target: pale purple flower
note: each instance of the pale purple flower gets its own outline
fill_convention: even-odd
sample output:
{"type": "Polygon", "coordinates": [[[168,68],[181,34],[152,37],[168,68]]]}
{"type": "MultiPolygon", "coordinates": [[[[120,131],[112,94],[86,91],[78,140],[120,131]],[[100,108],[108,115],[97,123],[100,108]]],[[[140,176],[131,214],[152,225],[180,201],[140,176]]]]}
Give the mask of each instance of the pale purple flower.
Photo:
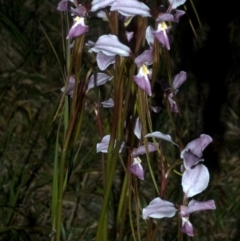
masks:
{"type": "Polygon", "coordinates": [[[115,1],[116,0],[93,0],[91,4],[91,11],[94,12],[98,10],[112,5],[115,1]]]}
{"type": "Polygon", "coordinates": [[[141,159],[138,157],[134,158],[133,157],[133,161],[132,165],[129,168],[130,172],[136,176],[141,180],[144,180],[144,170],[141,164],[141,159]]]}
{"type": "Polygon", "coordinates": [[[61,90],[63,93],[66,92],[66,95],[70,95],[68,96],[73,97],[74,90],[75,84],[75,78],[72,76],[70,76],[69,81],[67,85],[67,87],[62,87],[61,90]]]}
{"type": "Polygon", "coordinates": [[[153,132],[146,135],[145,138],[152,137],[162,139],[168,141],[177,146],[178,146],[172,139],[170,135],[161,133],[162,132],[157,131],[155,132],[153,132]]]}
{"type": "Polygon", "coordinates": [[[63,0],[59,2],[57,9],[59,11],[68,11],[69,9],[69,5],[68,7],[69,2],[73,2],[69,0],[63,0]]]}
{"type": "Polygon", "coordinates": [[[181,205],[179,209],[179,210],[177,210],[174,204],[170,202],[161,199],[160,197],[153,199],[147,207],[143,209],[142,214],[143,212],[143,219],[146,219],[150,217],[160,219],[166,217],[173,217],[177,211],[179,211],[179,214],[182,220],[182,226],[181,231],[189,236],[194,236],[194,230],[193,226],[189,220],[189,217],[191,213],[199,211],[208,210],[212,210],[216,209],[215,203],[214,200],[205,201],[203,202],[199,202],[195,200],[191,200],[188,205],[189,206],[181,205]]]}
{"type": "Polygon", "coordinates": [[[129,0],[125,1],[121,0],[115,0],[110,9],[110,11],[117,11],[124,16],[129,17],[138,15],[144,17],[150,17],[150,10],[148,6],[147,6],[143,3],[136,0],[129,0]]]}
{"type": "Polygon", "coordinates": [[[143,214],[143,219],[146,219],[150,217],[159,219],[165,217],[173,217],[177,211],[177,210],[174,205],[174,204],[168,201],[162,200],[162,199],[158,197],[154,199],[153,199],[145,209],[144,207],[142,212],[143,214]]]}
{"type": "Polygon", "coordinates": [[[114,102],[112,98],[109,98],[108,100],[101,102],[102,107],[105,108],[112,108],[114,106],[114,102]]]}
{"type": "MultiPolygon", "coordinates": [[[[106,135],[106,137],[105,135],[100,143],[97,143],[97,153],[100,152],[104,153],[108,153],[108,149],[110,140],[110,135],[106,135]]],[[[121,153],[125,145],[124,141],[123,143],[122,141],[119,151],[119,153],[121,153]]],[[[114,145],[115,146],[116,144],[116,140],[114,145]]]]}
{"type": "Polygon", "coordinates": [[[105,84],[106,82],[111,80],[112,78],[112,77],[104,73],[98,72],[100,73],[93,74],[89,79],[88,88],[87,86],[87,91],[88,91],[93,88],[97,86],[99,86],[105,84]]]}
{"type": "Polygon", "coordinates": [[[103,35],[100,37],[99,38],[92,48],[90,48],[89,52],[93,52],[92,51],[97,53],[101,51],[104,54],[108,56],[113,56],[117,55],[124,56],[129,56],[131,52],[130,48],[120,42],[117,36],[110,34],[108,35],[103,35]]]}
{"type": "Polygon", "coordinates": [[[189,236],[194,236],[194,230],[193,226],[189,220],[189,215],[194,212],[206,210],[215,210],[216,208],[216,206],[214,200],[210,200],[202,202],[199,202],[193,199],[189,202],[188,206],[182,205],[180,206],[179,213],[182,219],[182,226],[181,231],[189,236]]]}
{"type": "Polygon", "coordinates": [[[86,26],[84,21],[85,19],[85,18],[77,16],[74,19],[74,23],[70,29],[66,38],[68,39],[80,36],[85,33],[88,32],[89,27],[87,25],[86,26]]]}
{"type": "Polygon", "coordinates": [[[166,8],[162,5],[158,8],[159,10],[159,14],[157,16],[156,21],[158,22],[162,22],[166,21],[171,22],[179,22],[179,18],[185,14],[185,12],[181,10],[175,9],[171,9],[171,11],[168,11],[170,10],[166,8]]]}
{"type": "Polygon", "coordinates": [[[208,169],[202,164],[198,164],[192,168],[188,169],[185,170],[182,176],[182,184],[183,190],[185,194],[185,198],[193,197],[195,195],[200,193],[207,188],[209,181],[210,176],[209,173],[208,169]]]}
{"type": "Polygon", "coordinates": [[[171,4],[171,9],[175,9],[179,6],[185,3],[187,1],[185,0],[169,0],[170,6],[171,4]]]}
{"type": "Polygon", "coordinates": [[[134,133],[136,137],[140,140],[141,140],[141,136],[142,126],[139,116],[136,120],[134,129],[134,133]]]}
{"type": "Polygon", "coordinates": [[[115,62],[115,56],[109,56],[105,54],[101,51],[100,50],[97,54],[96,61],[97,59],[97,64],[100,70],[104,71],[110,64],[114,64],[115,62]]]}
{"type": "Polygon", "coordinates": [[[165,22],[159,22],[158,25],[157,30],[152,32],[156,39],[165,47],[166,47],[166,49],[170,50],[170,42],[168,34],[169,32],[170,27],[167,26],[165,22]]]}
{"type": "Polygon", "coordinates": [[[195,165],[201,161],[203,161],[201,158],[203,154],[204,149],[212,142],[212,138],[208,135],[204,134],[201,134],[200,137],[188,143],[184,150],[182,151],[180,156],[184,161],[184,166],[186,169],[190,169],[191,167],[195,165]]]}
{"type": "Polygon", "coordinates": [[[173,80],[173,81],[172,85],[173,89],[168,85],[164,83],[161,83],[162,87],[162,88],[167,94],[168,99],[170,107],[170,111],[173,112],[178,113],[179,111],[176,103],[173,98],[177,94],[178,90],[182,84],[186,81],[187,77],[187,73],[184,71],[182,71],[176,75],[175,76],[173,80]]]}
{"type": "MultiPolygon", "coordinates": [[[[133,157],[138,157],[140,155],[146,154],[146,150],[145,145],[141,145],[143,146],[139,146],[138,148],[134,148],[131,155],[133,157]]],[[[155,143],[148,142],[147,149],[148,147],[148,152],[151,153],[149,152],[153,152],[157,150],[154,144],[155,143]]]]}

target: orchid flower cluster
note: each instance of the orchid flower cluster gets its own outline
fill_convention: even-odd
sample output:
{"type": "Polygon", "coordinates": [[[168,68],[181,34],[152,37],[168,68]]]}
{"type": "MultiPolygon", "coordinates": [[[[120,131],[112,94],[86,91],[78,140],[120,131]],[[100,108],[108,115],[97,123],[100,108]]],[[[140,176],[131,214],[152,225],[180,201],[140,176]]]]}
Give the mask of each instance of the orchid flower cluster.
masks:
{"type": "MultiPolygon", "coordinates": [[[[166,7],[162,5],[153,9],[143,2],[136,0],[94,0],[90,3],[86,0],[82,5],[76,0],[63,0],[59,2],[57,9],[64,12],[69,12],[73,18],[73,24],[70,28],[66,38],[72,41],[71,47],[73,47],[77,38],[84,36],[90,29],[87,23],[91,17],[98,18],[109,22],[111,33],[105,34],[99,37],[96,42],[87,39],[85,46],[89,53],[96,54],[96,64],[99,72],[86,76],[85,89],[84,95],[93,88],[97,86],[103,85],[112,80],[115,81],[117,75],[125,71],[130,77],[126,78],[126,86],[128,86],[133,97],[131,98],[136,98],[136,92],[141,91],[144,95],[145,100],[150,99],[154,95],[152,87],[157,75],[156,64],[154,70],[155,56],[162,51],[168,51],[171,49],[172,37],[170,33],[171,25],[179,22],[180,17],[184,15],[184,11],[177,9],[180,5],[184,4],[186,0],[168,0],[170,5],[166,7]],[[131,23],[134,17],[141,20],[143,31],[131,31],[131,23]],[[148,17],[154,20],[156,28],[147,24],[148,17]],[[132,67],[129,71],[123,64],[125,60],[132,67]],[[117,27],[120,26],[126,29],[120,34],[117,27]],[[122,68],[114,76],[112,73],[116,71],[117,67],[122,68]]],[[[194,229],[189,219],[191,213],[198,211],[215,209],[215,202],[212,200],[202,202],[192,199],[188,204],[188,199],[201,192],[207,188],[209,181],[209,173],[207,168],[202,163],[203,150],[212,142],[212,138],[206,134],[202,134],[199,138],[192,141],[181,151],[180,156],[183,160],[183,164],[181,168],[182,174],[182,184],[184,196],[182,205],[177,205],[158,197],[151,201],[149,205],[143,209],[142,213],[143,219],[154,218],[173,217],[178,210],[182,223],[181,231],[193,237],[194,233],[194,229]]],[[[159,151],[160,145],[157,141],[149,142],[147,138],[161,139],[170,142],[176,146],[181,150],[178,144],[173,141],[171,136],[157,131],[149,133],[143,131],[143,124],[141,115],[135,109],[123,122],[123,131],[128,132],[124,129],[128,124],[130,119],[134,124],[132,129],[140,146],[130,149],[130,154],[132,162],[126,164],[128,168],[129,172],[141,180],[144,180],[144,169],[141,163],[140,156],[152,152],[159,151]]],[[[166,105],[170,112],[175,113],[179,113],[179,106],[176,102],[176,95],[180,87],[187,80],[187,73],[181,70],[172,80],[168,85],[162,83],[162,89],[166,97],[166,105]]],[[[121,138],[112,140],[112,136],[107,133],[97,145],[97,152],[108,153],[118,145],[118,154],[128,147],[129,139],[119,142],[121,138]]],[[[68,80],[66,86],[61,89],[63,93],[73,98],[78,87],[77,79],[73,73],[68,73],[68,80]]],[[[106,100],[102,100],[100,106],[104,108],[115,108],[117,98],[110,98],[106,100]]],[[[159,112],[160,107],[154,107],[149,107],[155,112],[159,112]]],[[[125,106],[125,101],[121,99],[122,103],[116,106],[125,106]]],[[[99,234],[101,231],[101,226],[99,226],[99,234]]],[[[122,110],[115,113],[123,113],[122,110]]]]}

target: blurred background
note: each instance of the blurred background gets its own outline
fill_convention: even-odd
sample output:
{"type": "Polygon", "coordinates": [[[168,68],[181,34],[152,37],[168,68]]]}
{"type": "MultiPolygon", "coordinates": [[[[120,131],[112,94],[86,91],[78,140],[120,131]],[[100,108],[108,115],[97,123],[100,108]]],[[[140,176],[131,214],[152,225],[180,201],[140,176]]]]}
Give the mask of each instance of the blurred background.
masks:
{"type": "MultiPolygon", "coordinates": [[[[63,77],[61,72],[65,64],[63,51],[62,16],[56,9],[59,0],[48,1],[28,0],[9,1],[1,0],[0,5],[0,199],[0,240],[50,240],[51,231],[51,200],[54,152],[58,123],[53,121],[61,96],[60,88],[64,85],[63,77]]],[[[189,1],[185,5],[187,13],[173,29],[174,41],[170,53],[174,75],[183,70],[188,73],[188,78],[177,95],[183,117],[176,116],[175,120],[179,128],[184,144],[204,133],[212,136],[213,142],[206,150],[204,154],[205,163],[211,171],[211,179],[208,189],[198,196],[198,200],[214,199],[217,207],[215,211],[192,214],[191,219],[195,227],[196,236],[185,240],[228,240],[235,241],[240,240],[240,93],[240,25],[238,9],[234,0],[220,5],[218,1],[194,0],[201,22],[201,27],[189,1]],[[195,28],[193,32],[189,20],[195,28]]],[[[64,215],[63,240],[93,240],[99,215],[102,190],[99,180],[101,165],[99,156],[95,154],[95,147],[99,137],[94,135],[96,128],[93,114],[89,112],[85,116],[83,133],[79,140],[81,148],[70,177],[64,203],[64,215]]],[[[158,240],[175,240],[177,220],[163,220],[158,240]]],[[[155,129],[171,133],[166,113],[153,116],[155,129]]],[[[146,205],[153,197],[151,183],[145,182],[140,187],[142,194],[142,204],[146,205]]],[[[170,183],[168,192],[172,199],[181,200],[179,196],[181,188],[177,189],[178,181],[173,179],[170,183]]],[[[115,204],[114,198],[118,197],[121,172],[116,178],[112,200],[113,209],[115,204]]],[[[164,153],[168,158],[174,156],[172,148],[163,143],[164,153]]],[[[109,114],[107,111],[103,117],[104,129],[108,128],[107,118],[109,114]]],[[[86,65],[91,60],[85,59],[86,65]]]]}

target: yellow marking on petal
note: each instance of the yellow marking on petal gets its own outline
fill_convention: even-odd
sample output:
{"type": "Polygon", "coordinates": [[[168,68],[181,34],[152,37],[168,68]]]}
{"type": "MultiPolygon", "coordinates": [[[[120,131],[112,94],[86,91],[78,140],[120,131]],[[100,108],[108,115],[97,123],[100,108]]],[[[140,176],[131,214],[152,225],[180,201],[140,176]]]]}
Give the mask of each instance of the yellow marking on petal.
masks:
{"type": "Polygon", "coordinates": [[[142,71],[144,75],[148,75],[149,74],[149,70],[146,65],[142,65],[141,68],[142,71]]]}
{"type": "Polygon", "coordinates": [[[136,160],[139,164],[140,163],[142,162],[140,158],[138,157],[137,156],[136,160]]]}
{"type": "Polygon", "coordinates": [[[133,17],[133,16],[126,18],[125,23],[124,21],[124,26],[127,27],[130,23],[133,17]]]}
{"type": "Polygon", "coordinates": [[[163,23],[159,23],[158,26],[158,30],[160,30],[164,31],[168,29],[168,27],[165,22],[161,22],[163,23]]]}
{"type": "Polygon", "coordinates": [[[82,18],[78,16],[77,15],[74,19],[75,21],[79,23],[79,21],[80,23],[82,18]]]}

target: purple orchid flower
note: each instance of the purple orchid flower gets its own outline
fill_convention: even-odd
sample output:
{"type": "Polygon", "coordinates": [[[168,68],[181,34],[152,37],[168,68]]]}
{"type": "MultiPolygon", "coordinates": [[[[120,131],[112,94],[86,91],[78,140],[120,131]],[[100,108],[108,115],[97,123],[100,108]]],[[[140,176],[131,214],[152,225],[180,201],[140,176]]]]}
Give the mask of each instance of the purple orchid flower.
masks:
{"type": "Polygon", "coordinates": [[[189,202],[188,206],[182,205],[180,207],[179,213],[182,219],[182,226],[181,231],[189,236],[194,236],[194,230],[193,226],[189,220],[189,215],[194,212],[208,210],[215,210],[216,208],[216,206],[214,200],[210,200],[202,202],[199,202],[193,199],[189,202]]]}
{"type": "Polygon", "coordinates": [[[98,10],[112,5],[115,1],[116,0],[93,0],[91,4],[91,11],[93,12],[98,11],[98,10]]]}
{"type": "Polygon", "coordinates": [[[93,52],[92,51],[97,53],[101,51],[104,54],[108,56],[113,56],[117,55],[124,56],[130,56],[131,51],[129,47],[125,45],[120,42],[117,36],[110,34],[108,35],[103,35],[100,37],[99,38],[92,48],[89,49],[89,52],[93,52]]]}
{"type": "Polygon", "coordinates": [[[114,107],[114,100],[111,98],[108,99],[108,100],[101,102],[102,107],[105,108],[110,108],[114,107]]]}
{"type": "Polygon", "coordinates": [[[88,32],[89,27],[86,25],[85,24],[85,18],[77,16],[74,19],[74,23],[70,29],[66,38],[69,39],[80,36],[85,33],[88,32]]]}
{"type": "Polygon", "coordinates": [[[182,151],[180,156],[184,161],[184,167],[187,169],[189,169],[200,162],[201,161],[203,161],[203,159],[199,159],[202,157],[204,149],[212,142],[212,138],[208,135],[204,134],[201,134],[200,137],[188,143],[184,150],[182,151]]]}
{"type": "Polygon", "coordinates": [[[70,29],[66,38],[69,39],[80,36],[85,33],[88,32],[89,27],[86,25],[85,24],[85,17],[87,13],[87,10],[85,6],[83,5],[78,5],[72,0],[61,0],[63,1],[59,2],[57,9],[60,11],[67,11],[74,15],[75,16],[73,20],[74,20],[74,22],[70,29]],[[75,3],[75,8],[69,6],[69,2],[72,2],[74,5],[75,3]]]}
{"type": "Polygon", "coordinates": [[[150,9],[143,3],[136,0],[131,0],[125,1],[119,0],[115,0],[110,9],[110,11],[117,11],[124,16],[129,17],[138,15],[144,17],[150,17],[150,9]]]}
{"type": "Polygon", "coordinates": [[[133,162],[131,166],[129,168],[130,172],[136,176],[141,180],[144,180],[144,170],[141,164],[141,159],[139,157],[135,157],[134,159],[133,157],[133,162]]]}
{"type": "Polygon", "coordinates": [[[97,73],[93,75],[91,75],[90,79],[89,77],[89,81],[88,85],[87,90],[88,91],[93,88],[97,86],[99,86],[105,84],[106,82],[111,80],[112,78],[112,77],[104,73],[99,73],[101,72],[97,73]]]}
{"type": "MultiPolygon", "coordinates": [[[[97,153],[100,152],[104,153],[108,153],[108,149],[110,140],[110,135],[106,135],[106,137],[105,135],[100,143],[97,143],[97,153]]],[[[120,147],[119,152],[120,153],[121,153],[125,145],[125,144],[123,141],[120,147]]],[[[116,142],[115,140],[115,144],[116,146],[116,142]]]]}
{"type": "Polygon", "coordinates": [[[75,80],[74,76],[70,76],[68,84],[66,87],[62,87],[61,90],[63,93],[66,91],[66,95],[69,95],[72,99],[74,92],[75,80]]]}
{"type": "Polygon", "coordinates": [[[169,9],[175,9],[179,6],[185,3],[187,1],[185,0],[169,0],[169,1],[171,8],[169,9]]]}
{"type": "MultiPolygon", "coordinates": [[[[180,206],[179,211],[179,215],[181,216],[182,220],[182,226],[181,231],[189,236],[194,236],[194,230],[193,226],[189,220],[189,217],[191,213],[199,211],[208,210],[215,210],[216,208],[214,200],[205,201],[203,202],[199,202],[195,200],[191,200],[188,205],[189,206],[182,205],[180,206]]],[[[166,217],[173,217],[178,210],[173,203],[163,200],[159,197],[152,200],[147,207],[143,209],[142,213],[143,215],[143,219],[146,219],[150,217],[152,218],[156,218],[158,219],[166,217]]]]}
{"type": "Polygon", "coordinates": [[[152,94],[150,80],[152,76],[152,69],[149,69],[147,66],[151,65],[153,61],[153,49],[148,49],[150,50],[146,50],[140,55],[135,59],[135,63],[136,63],[139,69],[138,74],[132,77],[137,85],[142,89],[147,92],[147,93],[150,97],[152,94]]]}

